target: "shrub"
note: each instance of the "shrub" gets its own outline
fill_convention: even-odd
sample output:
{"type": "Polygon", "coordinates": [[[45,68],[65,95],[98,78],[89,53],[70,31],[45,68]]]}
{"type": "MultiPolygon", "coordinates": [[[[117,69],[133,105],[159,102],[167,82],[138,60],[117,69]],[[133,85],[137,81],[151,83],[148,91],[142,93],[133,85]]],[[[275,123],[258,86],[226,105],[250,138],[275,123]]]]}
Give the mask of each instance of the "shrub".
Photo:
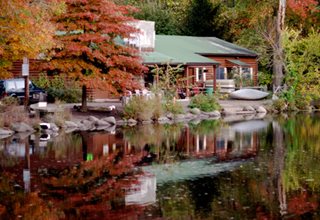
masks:
{"type": "Polygon", "coordinates": [[[125,119],[133,118],[134,119],[139,120],[137,121],[151,120],[154,114],[154,102],[151,100],[146,99],[145,97],[139,96],[133,96],[128,103],[124,108],[123,115],[125,119]]]}
{"type": "Polygon", "coordinates": [[[48,94],[48,101],[50,102],[54,102],[55,100],[59,100],[63,101],[67,103],[71,103],[80,102],[81,98],[81,90],[79,86],[76,82],[68,81],[65,80],[59,76],[54,76],[53,78],[49,79],[49,78],[45,73],[41,73],[38,79],[33,79],[33,81],[37,86],[46,90],[48,94]]]}
{"type": "Polygon", "coordinates": [[[278,99],[273,101],[272,105],[272,109],[279,112],[282,112],[287,110],[287,104],[285,100],[286,99],[280,98],[278,99]]]}
{"type": "Polygon", "coordinates": [[[220,105],[219,105],[215,96],[213,95],[208,95],[200,94],[193,97],[192,97],[191,101],[189,105],[190,108],[198,108],[202,111],[207,112],[215,111],[220,109],[220,105]]]}
{"type": "Polygon", "coordinates": [[[13,97],[9,96],[2,98],[1,100],[0,105],[0,111],[3,112],[8,110],[6,109],[8,109],[14,106],[18,106],[19,105],[19,101],[18,98],[13,97]]]}
{"type": "Polygon", "coordinates": [[[165,108],[166,112],[172,113],[173,115],[180,114],[184,113],[183,107],[180,103],[172,101],[168,101],[165,105],[165,108]]]}

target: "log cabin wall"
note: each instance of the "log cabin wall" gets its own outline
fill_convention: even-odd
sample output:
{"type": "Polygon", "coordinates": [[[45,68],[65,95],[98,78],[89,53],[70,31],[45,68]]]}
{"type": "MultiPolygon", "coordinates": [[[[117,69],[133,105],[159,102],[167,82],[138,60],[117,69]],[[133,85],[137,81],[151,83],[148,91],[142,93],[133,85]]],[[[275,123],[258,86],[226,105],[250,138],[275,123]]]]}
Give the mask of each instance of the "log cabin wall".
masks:
{"type": "Polygon", "coordinates": [[[245,63],[249,64],[253,71],[253,77],[254,85],[257,85],[258,83],[258,63],[257,58],[253,57],[244,57],[226,56],[209,56],[207,57],[213,59],[221,64],[220,65],[219,67],[232,67],[235,65],[233,64],[229,64],[231,63],[227,61],[229,60],[238,60],[245,63]]]}

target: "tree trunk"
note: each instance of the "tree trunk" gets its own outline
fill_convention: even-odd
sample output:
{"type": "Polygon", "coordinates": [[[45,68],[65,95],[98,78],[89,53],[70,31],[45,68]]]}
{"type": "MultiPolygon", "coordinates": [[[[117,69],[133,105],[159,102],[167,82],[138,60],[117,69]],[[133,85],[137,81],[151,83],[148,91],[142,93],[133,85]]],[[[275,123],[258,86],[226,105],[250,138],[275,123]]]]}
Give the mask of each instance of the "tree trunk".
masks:
{"type": "Polygon", "coordinates": [[[279,6],[276,24],[276,32],[274,49],[273,54],[273,68],[274,78],[273,87],[274,91],[280,86],[282,85],[284,65],[284,58],[282,40],[282,33],[284,29],[285,10],[286,8],[286,0],[279,0],[279,6]]]}
{"type": "Polygon", "coordinates": [[[277,193],[280,211],[281,216],[287,214],[287,202],[286,193],[283,180],[283,174],[285,163],[285,153],[284,136],[284,132],[278,122],[274,121],[272,124],[273,129],[274,157],[274,171],[273,177],[277,187],[278,192],[277,193]]]}
{"type": "Polygon", "coordinates": [[[87,112],[88,108],[87,107],[87,88],[84,84],[82,87],[82,102],[81,111],[83,112],[87,112]]]}

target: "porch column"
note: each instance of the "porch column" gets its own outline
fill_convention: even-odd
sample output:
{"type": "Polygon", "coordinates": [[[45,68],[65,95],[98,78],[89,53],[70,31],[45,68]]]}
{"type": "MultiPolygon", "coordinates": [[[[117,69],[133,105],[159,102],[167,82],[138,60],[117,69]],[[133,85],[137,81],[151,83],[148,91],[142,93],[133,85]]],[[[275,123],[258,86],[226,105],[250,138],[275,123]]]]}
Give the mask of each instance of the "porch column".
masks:
{"type": "Polygon", "coordinates": [[[189,68],[187,65],[186,70],[186,76],[187,80],[186,85],[186,96],[189,97],[190,96],[189,91],[189,68]]]}
{"type": "Polygon", "coordinates": [[[213,69],[213,84],[214,92],[216,92],[216,67],[214,64],[213,69]]]}

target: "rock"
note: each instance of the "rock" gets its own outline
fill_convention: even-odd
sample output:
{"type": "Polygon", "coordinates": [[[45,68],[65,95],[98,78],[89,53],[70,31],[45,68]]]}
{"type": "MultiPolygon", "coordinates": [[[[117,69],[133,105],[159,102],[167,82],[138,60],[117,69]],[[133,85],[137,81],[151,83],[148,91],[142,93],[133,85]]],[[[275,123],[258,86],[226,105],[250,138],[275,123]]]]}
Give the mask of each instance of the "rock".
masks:
{"type": "Polygon", "coordinates": [[[100,131],[108,129],[109,126],[97,126],[96,125],[95,130],[100,131]]]}
{"type": "Polygon", "coordinates": [[[98,121],[99,119],[97,117],[93,116],[89,116],[87,120],[94,122],[98,121]]]}
{"type": "Polygon", "coordinates": [[[255,111],[255,109],[251,106],[245,106],[244,108],[243,106],[243,111],[255,111]]]}
{"type": "Polygon", "coordinates": [[[195,114],[190,113],[186,113],[185,116],[185,117],[187,120],[191,120],[197,117],[195,114]]]}
{"type": "Polygon", "coordinates": [[[259,113],[267,113],[267,110],[262,106],[260,106],[256,108],[256,112],[259,113]]]}
{"type": "Polygon", "coordinates": [[[14,134],[14,131],[8,129],[4,129],[0,128],[0,135],[10,135],[14,134]]]}
{"type": "MultiPolygon", "coordinates": [[[[76,127],[69,127],[71,128],[67,128],[65,131],[65,133],[71,133],[78,130],[78,128],[76,127]]],[[[80,130],[80,129],[79,128],[79,130],[80,130]]]]}
{"type": "Polygon", "coordinates": [[[203,119],[208,119],[210,116],[207,114],[203,114],[203,113],[199,115],[198,114],[198,118],[203,119]]]}
{"type": "Polygon", "coordinates": [[[184,121],[186,118],[184,114],[178,114],[174,116],[174,121],[184,121]]]}
{"type": "Polygon", "coordinates": [[[102,120],[114,125],[116,125],[116,121],[115,117],[111,116],[109,117],[105,117],[100,120],[102,120]]]}
{"type": "Polygon", "coordinates": [[[55,131],[59,131],[59,127],[54,123],[50,123],[50,125],[51,129],[49,130],[55,131]]]}
{"type": "Polygon", "coordinates": [[[133,119],[129,119],[127,122],[127,123],[129,126],[133,126],[137,124],[137,121],[133,119]]]}
{"type": "Polygon", "coordinates": [[[96,121],[95,122],[95,126],[100,127],[105,126],[103,127],[107,127],[113,125],[108,122],[103,120],[98,120],[96,121]]]}
{"type": "Polygon", "coordinates": [[[190,111],[190,113],[197,115],[201,114],[201,110],[197,108],[191,108],[190,111]]]}
{"type": "Polygon", "coordinates": [[[175,119],[174,118],[174,115],[172,113],[168,113],[166,117],[171,120],[175,119]]]}
{"type": "Polygon", "coordinates": [[[84,120],[80,122],[88,129],[85,130],[90,130],[95,127],[95,121],[88,120],[84,120]]]}
{"type": "Polygon", "coordinates": [[[125,120],[119,120],[115,123],[120,126],[124,126],[127,125],[127,121],[125,120]]]}
{"type": "Polygon", "coordinates": [[[109,127],[108,127],[104,129],[106,131],[111,132],[109,133],[115,134],[116,128],[116,126],[114,125],[109,127]]]}
{"type": "Polygon", "coordinates": [[[65,121],[64,125],[65,125],[66,128],[77,128],[78,127],[77,123],[76,123],[72,121],[65,121]]]}
{"type": "Polygon", "coordinates": [[[141,121],[141,124],[145,125],[148,124],[152,124],[154,122],[151,120],[145,120],[141,121]]]}
{"type": "Polygon", "coordinates": [[[23,122],[15,122],[17,123],[12,123],[11,125],[11,129],[16,132],[25,132],[32,131],[33,133],[34,129],[32,127],[27,124],[23,122]]]}
{"type": "Polygon", "coordinates": [[[214,112],[210,112],[208,113],[209,117],[214,117],[214,118],[222,116],[221,115],[219,111],[212,111],[214,112]]]}
{"type": "Polygon", "coordinates": [[[223,115],[234,115],[238,112],[237,111],[229,110],[225,110],[225,109],[220,113],[223,115]]]}

